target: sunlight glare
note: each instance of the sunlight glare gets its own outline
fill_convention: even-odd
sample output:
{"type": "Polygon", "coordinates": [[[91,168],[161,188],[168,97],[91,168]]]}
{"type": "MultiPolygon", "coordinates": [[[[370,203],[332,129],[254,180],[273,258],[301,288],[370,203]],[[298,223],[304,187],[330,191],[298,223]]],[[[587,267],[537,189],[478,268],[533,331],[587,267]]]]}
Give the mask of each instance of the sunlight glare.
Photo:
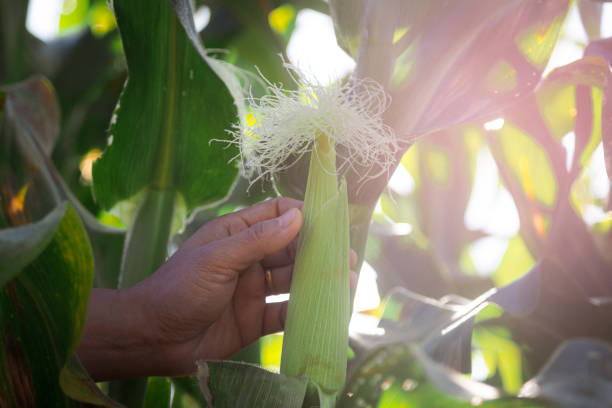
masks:
{"type": "Polygon", "coordinates": [[[479,275],[483,276],[487,276],[494,272],[498,267],[508,246],[508,239],[490,236],[475,241],[470,247],[469,252],[470,256],[479,275]]]}
{"type": "Polygon", "coordinates": [[[504,118],[498,118],[487,122],[483,124],[484,129],[489,131],[493,131],[502,129],[505,123],[505,122],[504,118]]]}
{"type": "Polygon", "coordinates": [[[464,217],[466,227],[471,230],[479,230],[495,236],[509,238],[515,235],[518,231],[520,226],[519,215],[511,195],[500,183],[499,175],[495,161],[489,149],[485,148],[478,154],[476,171],[473,188],[464,217]]]}
{"type": "Polygon", "coordinates": [[[28,31],[43,41],[49,41],[55,39],[59,33],[59,21],[63,6],[63,0],[30,0],[27,13],[26,22],[26,27],[28,31]]]}
{"type": "Polygon", "coordinates": [[[388,183],[388,187],[396,193],[402,195],[409,195],[414,191],[415,187],[415,182],[412,176],[406,169],[403,165],[399,165],[393,174],[388,183]]]}
{"type": "Polygon", "coordinates": [[[313,79],[325,85],[335,82],[354,69],[356,63],[337,45],[332,21],[330,17],[313,10],[306,9],[299,12],[297,16],[296,27],[287,48],[287,54],[291,63],[299,67],[309,79],[313,79]]]}

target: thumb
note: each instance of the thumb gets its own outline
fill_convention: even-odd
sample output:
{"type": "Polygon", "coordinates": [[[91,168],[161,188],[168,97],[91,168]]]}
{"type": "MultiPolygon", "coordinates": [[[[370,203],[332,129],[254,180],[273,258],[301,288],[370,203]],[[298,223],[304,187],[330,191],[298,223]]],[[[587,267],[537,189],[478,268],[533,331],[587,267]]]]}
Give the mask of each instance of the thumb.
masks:
{"type": "Polygon", "coordinates": [[[229,261],[228,266],[236,270],[243,270],[255,263],[260,261],[267,255],[273,254],[289,245],[298,233],[302,223],[302,219],[301,212],[295,208],[291,208],[279,217],[259,222],[239,233],[226,238],[219,242],[226,254],[225,259],[229,261]]]}

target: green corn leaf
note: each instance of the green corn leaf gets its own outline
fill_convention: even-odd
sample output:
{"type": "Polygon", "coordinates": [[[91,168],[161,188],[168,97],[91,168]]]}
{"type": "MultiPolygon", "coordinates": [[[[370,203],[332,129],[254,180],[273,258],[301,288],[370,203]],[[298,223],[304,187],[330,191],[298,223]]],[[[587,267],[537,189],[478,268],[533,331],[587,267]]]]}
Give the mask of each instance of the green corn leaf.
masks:
{"type": "MultiPolygon", "coordinates": [[[[63,215],[52,239],[38,257],[26,266],[0,290],[0,325],[2,332],[0,339],[0,404],[4,407],[43,406],[70,406],[71,402],[60,389],[60,373],[76,349],[84,323],[90,291],[93,281],[93,261],[92,252],[86,232],[76,212],[71,205],[63,203],[57,211],[63,215]]],[[[0,263],[6,265],[5,258],[0,263]]]]}
{"type": "Polygon", "coordinates": [[[304,225],[301,231],[295,263],[286,323],[281,364],[281,373],[295,377],[306,376],[322,390],[322,399],[333,402],[344,384],[346,373],[348,341],[348,327],[350,311],[349,276],[349,222],[346,183],[338,189],[335,167],[335,151],[324,136],[319,138],[311,160],[304,209],[304,225]]]}
{"type": "Polygon", "coordinates": [[[304,378],[293,378],[280,374],[280,375],[251,364],[227,361],[198,362],[198,375],[200,382],[200,386],[208,407],[221,408],[249,407],[254,408],[301,408],[306,392],[308,381],[304,378]]]}
{"type": "Polygon", "coordinates": [[[538,397],[546,399],[568,408],[602,407],[608,405],[612,399],[612,345],[599,339],[589,338],[575,338],[564,343],[556,349],[554,353],[536,377],[524,384],[519,395],[531,398],[538,397]]]}
{"type": "Polygon", "coordinates": [[[67,396],[75,400],[95,405],[111,408],[121,408],[122,406],[107,396],[89,376],[84,368],[81,364],[76,354],[73,354],[62,369],[60,373],[60,378],[59,380],[61,388],[67,396]]]}
{"type": "Polygon", "coordinates": [[[144,403],[144,408],[170,408],[171,402],[171,382],[169,378],[165,377],[148,377],[147,385],[144,403]]]}
{"type": "MultiPolygon", "coordinates": [[[[59,108],[53,87],[48,80],[40,76],[33,76],[24,81],[4,87],[0,93],[4,98],[0,106],[1,121],[0,136],[2,172],[15,175],[19,180],[17,187],[26,189],[24,208],[30,220],[37,220],[51,208],[65,201],[69,201],[80,216],[93,246],[97,286],[116,287],[117,277],[125,235],[124,231],[103,225],[81,204],[61,177],[50,157],[59,136],[59,108]]],[[[25,228],[33,228],[32,224],[25,228]]]]}
{"type": "Polygon", "coordinates": [[[130,75],[111,122],[109,137],[112,141],[99,160],[93,164],[94,195],[103,208],[109,208],[119,201],[131,197],[148,186],[158,190],[174,190],[182,194],[188,210],[200,205],[221,199],[227,194],[238,172],[236,165],[227,163],[238,153],[235,148],[219,143],[208,143],[213,139],[226,139],[225,131],[236,119],[236,108],[233,99],[225,85],[208,63],[194,27],[192,10],[188,0],[165,1],[115,0],[113,6],[123,43],[130,75]]]}
{"type": "Polygon", "coordinates": [[[21,271],[26,266],[39,256],[42,251],[46,248],[52,239],[63,216],[65,211],[65,206],[58,206],[39,222],[14,228],[0,230],[0,256],[3,266],[0,275],[0,288],[21,271]]]}

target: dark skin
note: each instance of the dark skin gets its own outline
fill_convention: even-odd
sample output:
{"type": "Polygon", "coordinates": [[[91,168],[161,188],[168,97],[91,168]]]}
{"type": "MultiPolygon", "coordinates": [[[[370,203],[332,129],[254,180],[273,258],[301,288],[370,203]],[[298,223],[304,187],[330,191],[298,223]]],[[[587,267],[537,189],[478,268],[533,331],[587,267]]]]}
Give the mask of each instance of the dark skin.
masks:
{"type": "MultiPolygon", "coordinates": [[[[301,201],[284,198],[277,198],[213,220],[202,227],[163,265],[151,276],[134,287],[123,290],[93,289],[82,339],[77,351],[80,359],[95,381],[142,376],[171,376],[191,374],[196,370],[195,360],[204,359],[225,359],[264,335],[283,330],[288,302],[266,303],[266,296],[289,292],[297,237],[302,222],[301,201]]],[[[351,265],[355,263],[355,257],[352,253],[351,265]]]]}

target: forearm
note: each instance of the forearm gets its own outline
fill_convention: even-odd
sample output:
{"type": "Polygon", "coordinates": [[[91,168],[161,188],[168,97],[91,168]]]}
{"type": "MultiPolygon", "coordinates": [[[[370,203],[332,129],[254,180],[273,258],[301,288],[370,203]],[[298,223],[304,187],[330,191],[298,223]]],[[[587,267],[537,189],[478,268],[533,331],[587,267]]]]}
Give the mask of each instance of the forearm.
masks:
{"type": "Polygon", "coordinates": [[[162,375],[166,371],[169,357],[164,351],[165,347],[157,341],[146,313],[146,302],[140,299],[141,295],[137,289],[122,290],[98,289],[94,288],[91,293],[85,325],[77,352],[79,358],[93,379],[97,381],[113,379],[154,375],[162,375]]]}

